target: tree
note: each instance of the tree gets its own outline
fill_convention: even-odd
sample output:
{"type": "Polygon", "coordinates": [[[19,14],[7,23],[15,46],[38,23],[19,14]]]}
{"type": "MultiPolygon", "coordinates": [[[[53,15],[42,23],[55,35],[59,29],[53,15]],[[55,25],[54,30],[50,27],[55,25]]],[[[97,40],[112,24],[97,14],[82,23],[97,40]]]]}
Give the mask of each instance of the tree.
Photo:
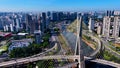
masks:
{"type": "Polygon", "coordinates": [[[32,68],[34,67],[30,64],[27,64],[27,68],[32,68]]]}
{"type": "Polygon", "coordinates": [[[44,65],[44,61],[38,61],[36,65],[40,68],[44,68],[45,66],[44,65]]]}
{"type": "Polygon", "coordinates": [[[58,33],[60,30],[59,28],[54,28],[54,31],[58,33]]]}
{"type": "Polygon", "coordinates": [[[49,44],[46,40],[44,43],[43,41],[43,47],[45,47],[49,44]]]}

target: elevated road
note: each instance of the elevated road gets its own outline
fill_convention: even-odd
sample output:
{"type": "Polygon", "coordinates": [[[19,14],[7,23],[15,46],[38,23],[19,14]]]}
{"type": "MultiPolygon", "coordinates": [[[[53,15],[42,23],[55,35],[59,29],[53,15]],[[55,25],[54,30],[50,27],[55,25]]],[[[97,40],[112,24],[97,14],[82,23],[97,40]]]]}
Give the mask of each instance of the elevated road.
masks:
{"type": "Polygon", "coordinates": [[[23,58],[9,61],[4,62],[0,63],[0,67],[8,66],[12,65],[25,63],[34,62],[39,60],[43,60],[54,59],[71,59],[76,58],[77,60],[79,56],[75,56],[71,55],[68,56],[64,55],[55,55],[53,56],[45,56],[31,57],[23,58]]]}
{"type": "Polygon", "coordinates": [[[83,34],[89,36],[93,39],[98,43],[98,45],[96,49],[90,56],[93,57],[98,53],[99,53],[101,49],[101,44],[102,46],[101,41],[102,40],[100,40],[94,36],[86,30],[83,30],[83,34]]]}
{"type": "Polygon", "coordinates": [[[120,54],[117,52],[113,50],[109,47],[110,44],[101,38],[100,39],[104,45],[106,50],[107,50],[112,54],[119,58],[120,58],[120,54]]]}
{"type": "MultiPolygon", "coordinates": [[[[23,58],[9,61],[4,62],[0,63],[0,67],[10,66],[12,65],[16,65],[19,64],[17,65],[21,64],[33,62],[41,60],[55,59],[78,59],[79,57],[78,55],[74,56],[72,55],[65,56],[67,55],[55,55],[51,56],[45,56],[31,57],[23,58]]],[[[99,59],[90,60],[92,59],[88,57],[83,57],[86,59],[84,60],[89,60],[93,62],[97,62],[98,63],[107,65],[119,68],[120,66],[120,64],[108,61],[99,59]]],[[[71,67],[69,66],[77,63],[72,63],[74,64],[67,65],[65,66],[71,67]]]]}
{"type": "Polygon", "coordinates": [[[94,56],[98,53],[100,52],[101,46],[101,41],[95,37],[91,35],[90,35],[92,39],[94,39],[98,44],[97,49],[89,56],[94,56]]]}
{"type": "Polygon", "coordinates": [[[90,61],[94,62],[106,65],[112,66],[118,68],[120,68],[120,64],[109,61],[104,60],[100,59],[94,59],[96,60],[92,60],[90,61]]]}

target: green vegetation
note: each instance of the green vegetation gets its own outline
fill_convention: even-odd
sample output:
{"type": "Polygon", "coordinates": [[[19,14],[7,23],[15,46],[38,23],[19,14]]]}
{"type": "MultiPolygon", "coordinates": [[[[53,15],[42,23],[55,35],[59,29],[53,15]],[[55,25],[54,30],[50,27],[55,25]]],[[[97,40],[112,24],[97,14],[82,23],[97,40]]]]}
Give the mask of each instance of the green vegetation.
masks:
{"type": "Polygon", "coordinates": [[[50,35],[51,34],[47,33],[43,36],[43,42],[41,43],[44,48],[48,46],[49,45],[49,41],[50,35]]]}
{"type": "Polygon", "coordinates": [[[75,33],[77,32],[77,20],[75,20],[68,26],[67,27],[67,31],[75,33]]]}
{"type": "Polygon", "coordinates": [[[44,41],[40,44],[31,43],[33,44],[31,44],[27,47],[17,48],[13,48],[15,49],[11,50],[10,55],[11,58],[17,58],[24,57],[31,56],[35,54],[39,53],[43,50],[41,49],[44,48],[48,46],[49,44],[50,33],[49,35],[48,33],[44,35],[43,38],[44,41]]]}
{"type": "Polygon", "coordinates": [[[41,46],[43,45],[36,44],[32,44],[27,47],[19,48],[13,48],[15,49],[11,50],[10,55],[11,58],[17,58],[30,56],[38,53],[42,51],[41,46]]]}
{"type": "Polygon", "coordinates": [[[83,22],[82,23],[82,27],[84,30],[88,30],[88,26],[83,22]]]}
{"type": "Polygon", "coordinates": [[[13,37],[14,39],[15,40],[19,40],[19,35],[18,37],[17,35],[13,37]]]}
{"type": "Polygon", "coordinates": [[[110,43],[108,44],[112,46],[109,46],[110,48],[120,54],[120,47],[113,42],[111,41],[107,42],[110,43]]]}
{"type": "Polygon", "coordinates": [[[24,29],[23,28],[20,32],[24,33],[28,32],[24,29]]]}
{"type": "Polygon", "coordinates": [[[27,67],[25,68],[32,68],[35,67],[31,64],[27,64],[27,67]]]}
{"type": "MultiPolygon", "coordinates": [[[[77,20],[75,20],[68,26],[67,27],[67,31],[75,33],[77,32],[77,20]]],[[[87,25],[83,22],[82,23],[82,28],[86,30],[88,29],[87,25]]]]}
{"type": "Polygon", "coordinates": [[[54,60],[40,60],[40,61],[32,63],[26,64],[28,65],[23,68],[35,68],[37,66],[39,68],[54,68],[54,60]]]}
{"type": "Polygon", "coordinates": [[[3,43],[1,47],[0,45],[0,55],[6,52],[8,52],[8,48],[11,43],[7,40],[7,42],[5,41],[4,45],[3,43]]]}
{"type": "Polygon", "coordinates": [[[118,58],[113,55],[107,51],[104,51],[103,56],[104,59],[110,61],[117,62],[115,63],[120,63],[120,58],[118,58]]]}
{"type": "Polygon", "coordinates": [[[52,59],[48,60],[41,60],[35,63],[33,63],[27,64],[27,67],[25,68],[35,68],[36,65],[38,68],[55,68],[55,66],[58,66],[56,65],[61,66],[62,66],[67,63],[69,62],[65,61],[60,61],[62,60],[61,58],[59,62],[59,60],[55,61],[53,60],[55,59],[52,59]],[[56,62],[56,63],[55,64],[55,62],[56,62]]]}
{"type": "Polygon", "coordinates": [[[59,31],[59,28],[54,28],[54,31],[57,32],[59,31]]]}
{"type": "Polygon", "coordinates": [[[66,63],[64,62],[60,62],[60,64],[58,65],[62,66],[66,63]]]}
{"type": "Polygon", "coordinates": [[[54,30],[56,34],[59,34],[60,33],[60,29],[56,27],[55,26],[54,30]]]}
{"type": "Polygon", "coordinates": [[[91,37],[84,35],[82,35],[83,40],[87,41],[89,43],[93,44],[94,49],[97,47],[97,43],[91,39],[91,37]]]}
{"type": "Polygon", "coordinates": [[[120,47],[116,47],[116,51],[120,51],[120,47]]]}
{"type": "Polygon", "coordinates": [[[90,40],[92,40],[91,37],[84,35],[82,35],[83,39],[90,40]]]}
{"type": "Polygon", "coordinates": [[[2,54],[2,53],[7,51],[8,49],[7,45],[4,45],[0,47],[0,54],[2,54]]]}
{"type": "Polygon", "coordinates": [[[26,38],[35,38],[33,36],[29,35],[27,35],[26,38]]]}
{"type": "Polygon", "coordinates": [[[0,49],[7,50],[7,46],[5,45],[4,45],[0,47],[0,49]]]}
{"type": "Polygon", "coordinates": [[[39,67],[37,68],[54,68],[54,62],[55,61],[51,60],[46,61],[48,60],[44,61],[38,61],[36,65],[39,67]]]}
{"type": "Polygon", "coordinates": [[[110,45],[111,44],[112,46],[113,42],[112,41],[108,41],[110,45]]]}
{"type": "MultiPolygon", "coordinates": [[[[33,44],[35,43],[32,44],[27,47],[17,48],[13,48],[15,49],[11,50],[10,55],[11,58],[17,58],[24,57],[31,56],[35,54],[37,54],[41,52],[43,47],[48,46],[43,43],[44,44],[33,44]]],[[[45,43],[46,43],[46,42],[45,41],[45,43]]]]}
{"type": "Polygon", "coordinates": [[[65,54],[70,55],[73,53],[70,48],[67,44],[65,39],[62,35],[61,33],[58,37],[60,42],[63,49],[66,50],[67,53],[65,54]]]}

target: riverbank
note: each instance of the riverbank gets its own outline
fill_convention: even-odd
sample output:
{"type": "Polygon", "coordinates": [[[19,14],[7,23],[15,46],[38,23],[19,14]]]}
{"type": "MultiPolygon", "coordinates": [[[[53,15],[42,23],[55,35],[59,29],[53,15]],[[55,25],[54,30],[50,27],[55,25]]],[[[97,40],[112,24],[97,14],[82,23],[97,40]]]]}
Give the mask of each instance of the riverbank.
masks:
{"type": "Polygon", "coordinates": [[[89,42],[84,39],[82,39],[84,42],[94,50],[97,49],[93,46],[95,45],[89,42]]]}

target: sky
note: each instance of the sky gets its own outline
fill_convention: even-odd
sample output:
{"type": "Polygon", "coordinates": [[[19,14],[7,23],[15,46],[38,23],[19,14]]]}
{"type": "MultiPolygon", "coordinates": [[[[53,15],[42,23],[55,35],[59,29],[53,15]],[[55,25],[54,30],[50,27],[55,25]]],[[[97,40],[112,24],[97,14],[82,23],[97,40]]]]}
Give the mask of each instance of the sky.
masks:
{"type": "Polygon", "coordinates": [[[0,11],[80,11],[84,10],[82,11],[91,10],[119,10],[120,8],[120,0],[0,0],[0,11]]]}

